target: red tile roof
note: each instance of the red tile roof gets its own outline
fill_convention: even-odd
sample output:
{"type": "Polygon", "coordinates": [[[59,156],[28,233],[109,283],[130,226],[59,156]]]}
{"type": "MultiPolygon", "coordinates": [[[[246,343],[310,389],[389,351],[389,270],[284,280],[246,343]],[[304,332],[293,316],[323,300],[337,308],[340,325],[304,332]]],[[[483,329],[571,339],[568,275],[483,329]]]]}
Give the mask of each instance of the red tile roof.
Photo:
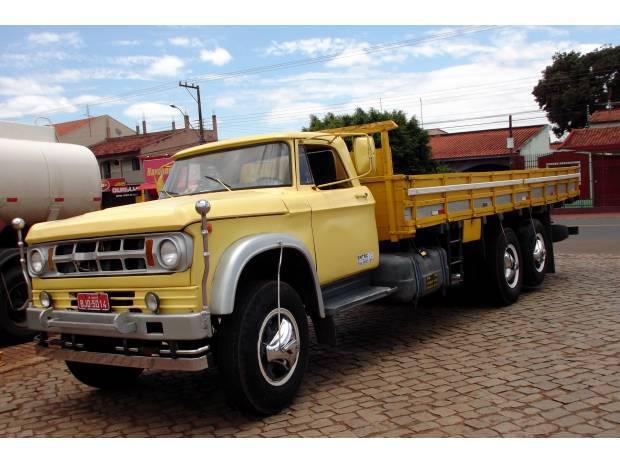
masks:
{"type": "MultiPolygon", "coordinates": [[[[508,133],[508,128],[499,129],[436,135],[430,137],[430,143],[432,151],[432,159],[447,159],[508,156],[511,152],[506,148],[508,133]]],[[[538,125],[534,126],[529,126],[513,128],[514,150],[516,152],[530,139],[544,129],[546,125],[538,125]]]]}
{"type": "Polygon", "coordinates": [[[614,126],[612,127],[573,129],[560,148],[578,151],[618,151],[620,148],[620,126],[614,126]]]}
{"type": "Polygon", "coordinates": [[[63,136],[87,124],[91,120],[95,119],[95,117],[61,123],[53,124],[51,125],[55,128],[56,134],[59,137],[63,136]]]}
{"type": "Polygon", "coordinates": [[[615,108],[608,110],[603,110],[595,111],[590,117],[590,123],[596,123],[611,122],[620,121],[620,107],[615,108]]]}
{"type": "Polygon", "coordinates": [[[172,135],[174,131],[162,131],[149,134],[134,135],[112,138],[94,145],[90,147],[91,151],[98,157],[107,155],[139,152],[143,147],[160,141],[172,135]]]}

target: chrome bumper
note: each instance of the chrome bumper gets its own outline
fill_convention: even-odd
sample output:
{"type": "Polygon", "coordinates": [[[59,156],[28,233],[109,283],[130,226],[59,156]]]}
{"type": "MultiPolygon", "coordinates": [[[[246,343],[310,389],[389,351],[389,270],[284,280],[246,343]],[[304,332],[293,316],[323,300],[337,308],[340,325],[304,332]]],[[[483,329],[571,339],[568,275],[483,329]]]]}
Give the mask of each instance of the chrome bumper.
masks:
{"type": "Polygon", "coordinates": [[[186,371],[199,371],[209,368],[208,355],[192,358],[169,358],[153,356],[145,356],[105,353],[81,351],[49,346],[43,346],[39,344],[35,346],[35,350],[38,355],[56,359],[94,364],[113,365],[113,366],[137,368],[165,370],[186,371]]]}
{"type": "Polygon", "coordinates": [[[211,323],[208,312],[168,315],[149,314],[125,312],[119,313],[90,313],[67,310],[43,309],[27,307],[27,327],[33,331],[66,334],[70,334],[144,340],[199,340],[211,336],[211,323]]]}

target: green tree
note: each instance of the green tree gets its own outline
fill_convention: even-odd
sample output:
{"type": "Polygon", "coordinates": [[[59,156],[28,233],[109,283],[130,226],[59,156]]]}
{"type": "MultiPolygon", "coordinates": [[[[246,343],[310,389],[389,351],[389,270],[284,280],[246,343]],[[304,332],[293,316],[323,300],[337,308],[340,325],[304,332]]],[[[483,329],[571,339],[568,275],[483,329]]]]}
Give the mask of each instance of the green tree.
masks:
{"type": "MultiPolygon", "coordinates": [[[[408,174],[435,172],[437,165],[432,160],[428,133],[420,127],[415,117],[407,118],[405,113],[399,110],[387,111],[379,111],[373,108],[367,112],[358,107],[353,114],[336,115],[330,112],[321,119],[314,115],[310,115],[310,125],[301,130],[308,131],[318,131],[346,126],[363,124],[388,120],[393,120],[399,125],[398,129],[390,131],[390,145],[392,150],[394,170],[395,173],[408,174]]],[[[378,144],[378,137],[374,142],[378,144]]]]}
{"type": "Polygon", "coordinates": [[[556,126],[552,129],[558,138],[571,129],[586,127],[588,114],[601,109],[608,100],[613,98],[620,99],[620,46],[607,46],[585,54],[573,51],[569,52],[556,53],[553,57],[553,63],[544,69],[543,76],[533,90],[533,94],[540,108],[545,110],[550,121],[556,126]]]}

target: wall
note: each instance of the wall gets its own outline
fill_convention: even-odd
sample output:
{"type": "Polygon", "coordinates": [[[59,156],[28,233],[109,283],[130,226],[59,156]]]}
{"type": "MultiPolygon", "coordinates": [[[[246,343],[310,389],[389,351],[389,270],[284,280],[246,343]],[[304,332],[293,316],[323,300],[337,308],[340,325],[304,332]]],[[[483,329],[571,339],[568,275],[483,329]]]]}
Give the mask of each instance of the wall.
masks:
{"type": "Polygon", "coordinates": [[[4,138],[24,140],[46,142],[56,142],[55,128],[48,126],[40,126],[16,123],[8,122],[0,122],[0,138],[4,138]]]}
{"type": "Polygon", "coordinates": [[[538,167],[563,167],[575,165],[579,165],[581,174],[580,195],[580,200],[588,200],[591,198],[590,191],[589,158],[587,154],[568,152],[555,152],[537,159],[538,167]]]}
{"type": "Polygon", "coordinates": [[[536,160],[541,156],[547,155],[551,152],[550,145],[550,135],[546,127],[519,148],[519,153],[524,159],[524,164],[527,166],[536,165],[536,160]]]}
{"type": "Polygon", "coordinates": [[[60,142],[76,144],[86,146],[90,146],[103,141],[107,138],[107,126],[109,123],[110,129],[110,134],[111,138],[129,135],[134,135],[136,132],[111,117],[105,115],[93,118],[88,125],[88,123],[69,133],[58,138],[60,142]]]}

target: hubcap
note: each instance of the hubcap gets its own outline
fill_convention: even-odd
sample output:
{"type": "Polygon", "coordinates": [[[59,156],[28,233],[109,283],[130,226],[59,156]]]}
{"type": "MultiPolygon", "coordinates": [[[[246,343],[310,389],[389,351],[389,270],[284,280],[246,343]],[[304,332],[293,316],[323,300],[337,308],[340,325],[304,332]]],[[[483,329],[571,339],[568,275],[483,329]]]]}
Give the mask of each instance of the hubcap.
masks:
{"type": "Polygon", "coordinates": [[[504,252],[504,271],[505,279],[507,283],[510,288],[515,288],[519,280],[519,260],[517,251],[514,245],[508,244],[504,252]]]}
{"type": "Polygon", "coordinates": [[[296,322],[291,312],[284,308],[275,308],[267,315],[260,328],[258,340],[258,359],[261,372],[266,381],[271,385],[278,386],[285,384],[294,373],[299,357],[299,330],[296,322]]]}
{"type": "Polygon", "coordinates": [[[544,240],[544,238],[541,233],[536,233],[536,240],[533,252],[534,265],[537,272],[542,272],[545,266],[546,258],[546,250],[544,240]]]}

